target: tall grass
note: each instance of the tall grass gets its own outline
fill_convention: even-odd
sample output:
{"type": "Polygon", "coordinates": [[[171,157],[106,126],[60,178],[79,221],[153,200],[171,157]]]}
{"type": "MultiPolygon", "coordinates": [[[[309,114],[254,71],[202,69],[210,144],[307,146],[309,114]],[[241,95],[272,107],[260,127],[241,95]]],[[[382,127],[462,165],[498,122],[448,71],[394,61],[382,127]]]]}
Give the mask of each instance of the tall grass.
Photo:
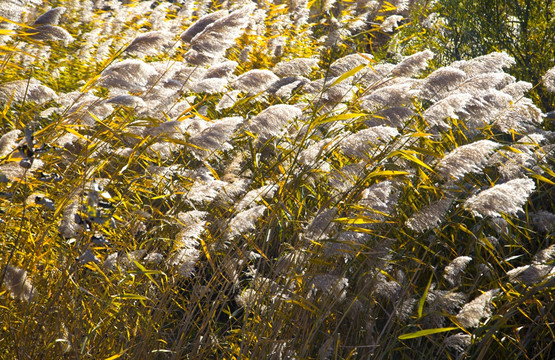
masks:
{"type": "Polygon", "coordinates": [[[515,61],[503,52],[437,67],[432,51],[387,56],[388,39],[411,9],[411,2],[186,2],[182,4],[151,2],[12,1],[0,6],[0,96],[2,131],[0,141],[0,262],[3,287],[0,296],[0,358],[5,359],[207,359],[525,358],[548,359],[553,357],[554,286],[553,133],[544,127],[542,113],[526,95],[533,86],[504,73],[515,61]]]}

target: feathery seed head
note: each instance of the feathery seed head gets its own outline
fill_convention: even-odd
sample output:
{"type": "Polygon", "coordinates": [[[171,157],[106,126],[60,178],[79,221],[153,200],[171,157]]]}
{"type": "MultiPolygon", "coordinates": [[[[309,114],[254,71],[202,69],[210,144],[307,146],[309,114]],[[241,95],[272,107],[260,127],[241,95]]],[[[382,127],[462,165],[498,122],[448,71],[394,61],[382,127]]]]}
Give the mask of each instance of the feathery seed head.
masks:
{"type": "Polygon", "coordinates": [[[219,111],[227,109],[231,107],[237,102],[238,98],[241,93],[241,90],[232,90],[222,95],[221,99],[220,100],[216,106],[216,110],[219,111]]]}
{"type": "Polygon", "coordinates": [[[520,211],[530,195],[535,190],[535,183],[532,179],[524,178],[512,180],[483,191],[466,200],[464,206],[467,210],[471,211],[474,216],[483,217],[485,216],[500,217],[502,212],[511,215],[515,215],[520,211]]]}
{"type": "Polygon", "coordinates": [[[369,64],[374,55],[363,53],[357,53],[355,54],[347,55],[333,62],[330,66],[329,71],[332,76],[339,76],[355,68],[360,65],[364,64],[365,65],[369,64]]]}
{"type": "Polygon", "coordinates": [[[1,84],[0,85],[0,103],[6,103],[12,99],[12,101],[17,103],[25,101],[30,102],[43,103],[54,100],[58,97],[55,91],[33,78],[28,79],[30,80],[18,80],[1,84]]]}
{"type": "Polygon", "coordinates": [[[424,232],[437,226],[443,219],[445,215],[449,209],[454,199],[448,197],[441,200],[431,204],[427,206],[422,209],[417,213],[412,216],[407,220],[406,225],[412,230],[419,232],[424,232]]]}
{"type": "MultiPolygon", "coordinates": [[[[533,263],[538,264],[547,264],[555,259],[555,245],[552,245],[547,248],[542,250],[535,255],[533,259],[533,263]]],[[[552,225],[555,224],[555,223],[552,223],[552,225]]]]}
{"type": "Polygon", "coordinates": [[[18,145],[16,140],[22,135],[22,130],[15,129],[4,134],[0,139],[0,159],[10,154],[18,145]]]}
{"type": "Polygon", "coordinates": [[[233,73],[239,64],[235,61],[226,61],[213,65],[207,70],[203,77],[204,79],[215,78],[225,78],[229,80],[233,77],[233,73]]]}
{"type": "Polygon", "coordinates": [[[239,213],[229,222],[228,231],[226,234],[226,238],[231,239],[246,233],[255,229],[256,228],[256,224],[259,218],[262,217],[267,208],[265,205],[258,205],[243,211],[239,213]]]}
{"type": "Polygon", "coordinates": [[[58,26],[52,25],[41,25],[34,28],[30,37],[35,40],[46,41],[62,41],[66,45],[74,41],[74,38],[64,29],[58,26]]]}
{"type": "Polygon", "coordinates": [[[108,88],[113,88],[126,90],[134,92],[143,91],[145,90],[151,78],[156,77],[158,74],[154,67],[138,59],[128,59],[112,64],[103,71],[100,79],[99,84],[108,88]]]}
{"type": "Polygon", "coordinates": [[[458,147],[446,155],[437,165],[436,170],[445,178],[452,177],[458,180],[462,178],[469,172],[480,172],[488,163],[487,158],[493,151],[501,146],[500,144],[489,140],[480,140],[469,144],[458,147]]]}
{"type": "Polygon", "coordinates": [[[400,25],[397,24],[405,18],[401,15],[391,15],[384,19],[384,20],[380,26],[380,29],[384,32],[393,32],[395,28],[396,28],[400,25]]]}
{"type": "Polygon", "coordinates": [[[229,117],[220,120],[216,120],[200,133],[190,138],[189,142],[194,145],[203,149],[193,149],[194,153],[200,158],[206,158],[211,152],[228,148],[232,148],[227,143],[237,127],[245,120],[241,117],[229,117]]]}
{"type": "Polygon", "coordinates": [[[555,67],[553,67],[546,72],[542,78],[543,83],[547,90],[547,91],[551,92],[555,92],[555,67]]]}
{"type": "MultiPolygon", "coordinates": [[[[250,19],[250,15],[256,6],[252,3],[223,16],[218,15],[218,19],[211,19],[210,23],[204,26],[201,32],[196,33],[190,40],[191,48],[185,55],[185,59],[190,63],[194,65],[204,65],[212,63],[220,59],[224,54],[226,50],[234,44],[236,38],[240,36],[243,30],[248,24],[250,19]]],[[[185,39],[189,37],[186,32],[185,39]]]]}
{"type": "Polygon", "coordinates": [[[283,127],[290,121],[302,115],[302,111],[296,107],[291,105],[279,104],[281,105],[275,105],[268,107],[249,121],[248,130],[259,135],[259,141],[263,143],[275,136],[279,135],[283,127]]]}
{"type": "Polygon", "coordinates": [[[57,25],[59,22],[61,16],[66,12],[66,8],[64,7],[58,7],[50,10],[38,17],[35,21],[33,25],[57,25]]]}
{"type": "Polygon", "coordinates": [[[349,282],[347,278],[335,275],[329,274],[324,274],[320,275],[316,275],[312,280],[311,284],[314,290],[318,291],[328,296],[332,296],[333,301],[341,302],[345,300],[347,293],[347,289],[349,285],[349,282]]]}
{"type": "Polygon", "coordinates": [[[348,136],[339,143],[339,146],[345,155],[360,158],[368,157],[372,148],[389,143],[393,138],[399,135],[398,129],[385,126],[378,126],[362,130],[354,134],[348,136]]]}
{"type": "Polygon", "coordinates": [[[21,300],[27,301],[31,300],[34,292],[34,288],[28,278],[26,271],[14,266],[9,265],[5,267],[4,280],[3,282],[6,288],[10,293],[13,298],[17,298],[21,300]]]}
{"type": "Polygon", "coordinates": [[[494,289],[488,291],[477,297],[473,300],[463,306],[462,310],[458,313],[456,317],[463,327],[468,329],[477,327],[482,319],[491,316],[492,312],[492,301],[495,296],[499,291],[499,289],[494,289]]]}
{"type": "Polygon", "coordinates": [[[477,57],[470,60],[463,60],[454,62],[450,66],[460,69],[470,76],[487,73],[503,72],[503,68],[508,68],[515,64],[515,60],[505,52],[494,52],[489,54],[477,57]]]}
{"type": "Polygon", "coordinates": [[[425,69],[428,65],[428,61],[434,57],[434,53],[429,50],[426,50],[409,56],[407,57],[392,69],[392,75],[397,77],[403,76],[407,77],[417,75],[421,71],[425,69]]]}
{"type": "Polygon", "coordinates": [[[189,28],[182,33],[180,37],[183,42],[190,43],[193,38],[197,35],[201,33],[205,30],[207,26],[220,19],[228,15],[230,13],[226,10],[221,10],[205,15],[192,24],[189,28]]]}
{"type": "Polygon", "coordinates": [[[147,105],[146,104],[140,97],[128,95],[118,95],[106,101],[107,103],[117,105],[136,108],[134,107],[144,107],[147,105]]]}
{"type": "Polygon", "coordinates": [[[312,58],[297,58],[290,60],[281,62],[275,65],[273,69],[272,68],[273,73],[281,77],[288,76],[308,76],[312,72],[313,68],[318,65],[318,59],[312,58]]]}
{"type": "Polygon", "coordinates": [[[548,265],[544,264],[534,263],[532,264],[523,266],[515,268],[507,272],[507,276],[508,275],[511,282],[516,282],[518,281],[530,285],[537,283],[543,280],[547,277],[555,276],[555,264],[550,264],[548,265]]]}
{"type": "Polygon", "coordinates": [[[448,281],[450,285],[454,287],[459,286],[461,281],[461,277],[468,264],[472,261],[472,258],[468,256],[460,256],[451,261],[451,263],[445,267],[443,277],[448,281]]]}
{"type": "Polygon", "coordinates": [[[360,99],[362,109],[372,112],[388,107],[398,106],[408,104],[409,104],[413,98],[420,92],[414,88],[417,82],[416,80],[408,79],[406,81],[392,85],[382,87],[365,96],[360,99]]]}
{"type": "Polygon", "coordinates": [[[462,70],[447,66],[438,69],[433,72],[424,79],[421,84],[421,95],[424,99],[437,100],[444,98],[447,94],[453,90],[465,80],[467,75],[462,70]]]}
{"type": "Polygon", "coordinates": [[[250,208],[263,199],[268,199],[272,198],[278,189],[278,185],[274,184],[268,184],[257,189],[251,190],[245,195],[241,201],[239,201],[235,207],[235,210],[239,212],[250,208]]]}
{"type": "Polygon", "coordinates": [[[532,222],[540,233],[547,233],[555,228],[555,214],[544,210],[538,212],[531,215],[531,220],[532,222]]]}
{"type": "Polygon", "coordinates": [[[256,70],[251,70],[239,76],[232,84],[233,88],[237,90],[241,90],[246,92],[252,95],[262,92],[269,88],[273,83],[280,79],[272,72],[267,70],[254,69],[256,70]]]}
{"type": "Polygon", "coordinates": [[[508,94],[513,97],[515,101],[520,99],[522,97],[534,87],[531,83],[524,81],[518,81],[509,84],[504,87],[501,91],[508,94]]]}
{"type": "Polygon", "coordinates": [[[448,348],[452,349],[460,353],[464,352],[470,346],[472,342],[472,335],[464,333],[459,333],[446,337],[444,341],[444,345],[448,348]]]}
{"type": "Polygon", "coordinates": [[[226,91],[226,87],[228,84],[228,80],[225,78],[206,78],[208,79],[203,79],[195,82],[191,84],[188,88],[196,93],[203,93],[212,94],[221,93],[226,91]]]}
{"type": "Polygon", "coordinates": [[[169,47],[171,41],[173,36],[171,33],[163,31],[150,31],[145,33],[137,35],[134,40],[130,43],[128,47],[124,49],[124,52],[137,55],[152,55],[157,53],[161,49],[169,47]]]}

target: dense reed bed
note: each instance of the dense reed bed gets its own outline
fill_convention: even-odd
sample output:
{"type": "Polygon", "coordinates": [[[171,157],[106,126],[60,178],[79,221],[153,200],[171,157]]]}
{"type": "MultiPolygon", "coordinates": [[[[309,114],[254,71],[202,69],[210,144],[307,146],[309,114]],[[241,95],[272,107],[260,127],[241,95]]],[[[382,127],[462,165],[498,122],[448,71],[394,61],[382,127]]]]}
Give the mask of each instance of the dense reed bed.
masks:
{"type": "Polygon", "coordinates": [[[555,69],[546,72],[542,84],[527,83],[507,74],[516,61],[504,51],[446,63],[429,50],[398,52],[391,44],[416,6],[413,1],[182,1],[64,1],[10,0],[0,3],[0,219],[0,259],[2,287],[0,294],[0,358],[5,359],[459,359],[467,358],[544,359],[553,358],[555,281],[553,134],[543,112],[527,95],[535,86],[555,91],[555,69]]]}

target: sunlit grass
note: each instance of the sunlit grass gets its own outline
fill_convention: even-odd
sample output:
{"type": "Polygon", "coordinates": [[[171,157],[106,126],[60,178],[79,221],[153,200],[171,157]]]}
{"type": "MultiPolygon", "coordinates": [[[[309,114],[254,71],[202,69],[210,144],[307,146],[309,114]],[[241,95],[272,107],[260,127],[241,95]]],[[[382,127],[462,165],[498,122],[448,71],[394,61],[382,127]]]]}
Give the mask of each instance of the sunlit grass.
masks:
{"type": "Polygon", "coordinates": [[[380,1],[370,25],[356,25],[363,12],[340,1],[328,12],[322,11],[323,1],[295,8],[290,2],[224,9],[217,1],[200,8],[157,2],[112,3],[97,9],[66,0],[33,6],[12,24],[15,31],[0,32],[0,105],[2,128],[0,144],[0,257],[3,285],[0,295],[0,357],[8,359],[42,358],[139,359],[216,359],[515,358],[550,358],[553,351],[553,220],[553,135],[542,126],[540,111],[516,89],[509,90],[515,79],[501,78],[509,55],[497,54],[460,65],[462,80],[444,79],[451,95],[464,95],[441,116],[425,112],[447,95],[423,96],[421,80],[442,64],[429,60],[429,53],[395,54],[399,59],[384,59],[390,34],[379,26],[398,9],[380,1]],[[185,59],[198,61],[222,44],[179,41],[179,36],[201,16],[226,9],[224,30],[237,35],[220,60],[186,65],[185,59]],[[67,7],[60,24],[75,40],[68,44],[53,40],[37,41],[24,34],[43,11],[56,6],[67,7]],[[271,70],[280,62],[299,58],[317,58],[317,66],[282,76],[258,91],[269,75],[249,84],[236,78],[255,69],[271,70]],[[125,50],[137,34],[152,30],[170,31],[169,46],[153,40],[154,54],[131,54],[125,50]],[[470,204],[468,199],[515,179],[528,179],[502,203],[470,204]],[[194,91],[189,87],[207,79],[221,80],[223,91],[194,91]],[[219,70],[211,79],[203,76],[225,59],[238,62],[234,71],[219,70]],[[106,79],[109,71],[125,60],[127,75],[106,79]],[[227,107],[219,101],[240,85],[243,90],[227,107]],[[489,149],[479,148],[481,139],[496,143],[489,149]],[[448,154],[456,154],[463,162],[446,162],[448,154]],[[243,19],[239,11],[253,11],[257,14],[243,19]]]}

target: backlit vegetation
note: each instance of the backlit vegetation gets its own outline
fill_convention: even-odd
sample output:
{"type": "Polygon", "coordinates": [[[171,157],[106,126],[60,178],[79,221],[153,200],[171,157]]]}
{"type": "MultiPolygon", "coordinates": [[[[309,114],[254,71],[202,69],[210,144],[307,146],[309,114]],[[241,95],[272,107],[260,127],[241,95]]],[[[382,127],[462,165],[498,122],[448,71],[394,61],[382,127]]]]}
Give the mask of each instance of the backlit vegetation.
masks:
{"type": "Polygon", "coordinates": [[[490,48],[480,56],[458,44],[456,50],[471,56],[454,62],[448,53],[436,53],[438,43],[454,45],[447,17],[428,2],[398,1],[146,1],[8,0],[0,3],[0,303],[0,359],[457,359],[461,358],[550,359],[554,357],[555,281],[553,134],[543,113],[548,110],[555,85],[554,62],[526,82],[509,74],[526,74],[514,51],[490,48]]]}

